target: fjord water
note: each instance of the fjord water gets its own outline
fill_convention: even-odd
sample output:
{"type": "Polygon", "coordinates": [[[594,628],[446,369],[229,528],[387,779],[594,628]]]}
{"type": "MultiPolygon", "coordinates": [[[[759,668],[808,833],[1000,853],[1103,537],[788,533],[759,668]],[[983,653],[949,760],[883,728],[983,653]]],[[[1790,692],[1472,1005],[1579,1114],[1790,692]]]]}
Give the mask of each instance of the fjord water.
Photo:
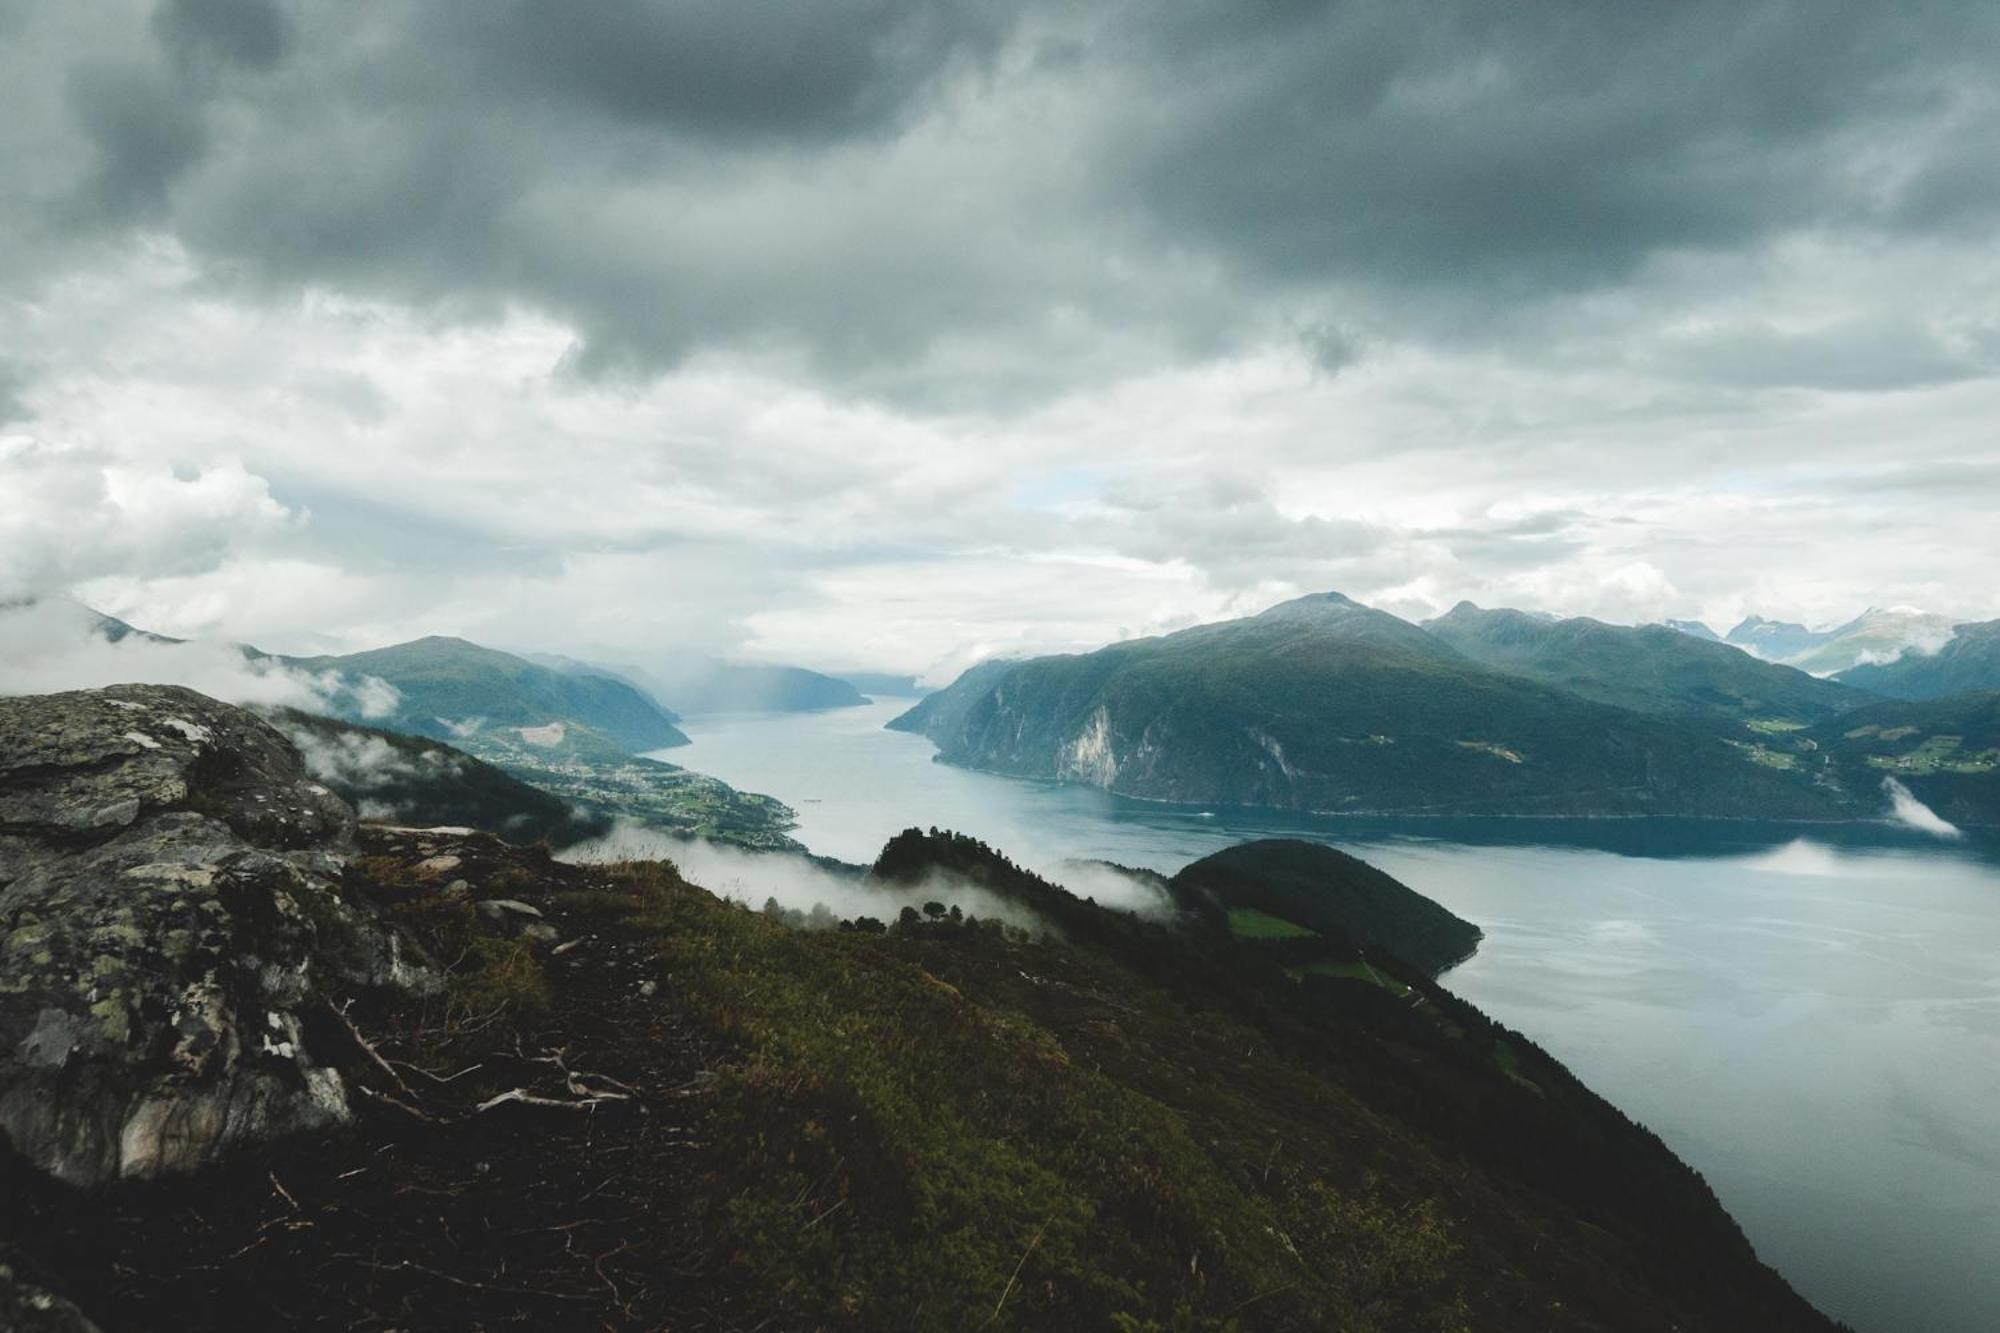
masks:
{"type": "Polygon", "coordinates": [[[1015,781],[938,766],[924,737],[882,730],[908,700],[815,714],[691,719],[693,744],[658,756],[786,801],[799,811],[798,837],[816,853],[864,863],[900,828],[935,825],[972,834],[1058,879],[1063,859],[1084,856],[1168,871],[1237,840],[1277,835],[1319,838],[1354,852],[1486,930],[1479,953],[1445,977],[1457,993],[1538,1042],[1702,1172],[1767,1261],[1821,1307],[1864,1333],[1985,1333],[2000,1326],[2000,885],[1997,849],[1866,828],[1808,830],[1653,821],[1352,821],[1141,804],[1080,787],[1015,781]]]}

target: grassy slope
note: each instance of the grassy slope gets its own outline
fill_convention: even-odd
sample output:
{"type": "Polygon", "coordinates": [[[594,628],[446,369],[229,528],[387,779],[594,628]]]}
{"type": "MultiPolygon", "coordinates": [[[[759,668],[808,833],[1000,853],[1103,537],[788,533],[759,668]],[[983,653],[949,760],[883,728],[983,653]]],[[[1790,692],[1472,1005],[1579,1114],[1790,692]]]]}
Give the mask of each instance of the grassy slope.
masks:
{"type": "Polygon", "coordinates": [[[478,838],[441,842],[370,832],[355,887],[387,903],[453,970],[447,995],[398,1010],[367,1001],[353,1011],[408,1086],[360,1061],[351,1077],[429,1118],[366,1096],[360,1125],[201,1181],[126,1186],[93,1199],[23,1185],[0,1223],[0,1255],[80,1296],[110,1326],[397,1327],[1448,1330],[1830,1329],[1761,1266],[1696,1176],[1533,1047],[1419,978],[1420,1004],[1348,977],[1290,979],[1268,955],[1090,908],[964,839],[905,835],[876,867],[891,878],[944,867],[1050,915],[1066,942],[1031,939],[989,923],[943,922],[883,933],[794,931],[687,884],[667,866],[564,868],[478,838]],[[478,919],[420,868],[442,851],[478,889],[534,902],[576,948],[559,957],[468,934],[478,919]],[[475,1106],[512,1087],[572,1100],[559,1068],[607,1076],[634,1096],[592,1112],[475,1106]]]}
{"type": "Polygon", "coordinates": [[[682,991],[739,1052],[721,1110],[753,1150],[716,1181],[731,1225],[758,1238],[746,1256],[762,1289],[790,1292],[789,1320],[803,1324],[841,1310],[866,1326],[980,1327],[1000,1305],[1007,1326],[1330,1329],[1824,1327],[1756,1264],[1699,1180],[1522,1038],[1504,1037],[1515,1072],[1499,1064],[1500,1029],[1423,981],[1430,1004],[1414,1010],[1378,985],[1318,977],[1296,982],[1254,948],[1213,954],[1182,936],[1085,906],[964,839],[903,834],[875,870],[891,880],[942,867],[1052,915],[1067,944],[1027,940],[988,924],[929,924],[880,935],[785,933],[670,886],[654,922],[682,991]]]}

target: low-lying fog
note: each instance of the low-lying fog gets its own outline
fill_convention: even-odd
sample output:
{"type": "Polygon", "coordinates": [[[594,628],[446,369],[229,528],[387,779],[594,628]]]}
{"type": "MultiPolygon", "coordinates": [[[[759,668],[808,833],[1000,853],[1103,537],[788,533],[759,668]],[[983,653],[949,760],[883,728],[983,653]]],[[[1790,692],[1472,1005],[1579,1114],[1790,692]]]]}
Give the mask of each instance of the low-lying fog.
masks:
{"type": "MultiPolygon", "coordinates": [[[[703,840],[680,838],[622,820],[609,834],[564,849],[557,858],[579,864],[632,860],[670,860],[687,880],[722,896],[759,909],[773,899],[783,908],[812,916],[816,907],[824,907],[835,921],[869,917],[892,922],[906,905],[920,911],[928,901],[958,907],[966,916],[999,920],[1021,928],[1043,931],[1047,925],[1024,907],[959,877],[939,873],[915,885],[889,885],[869,880],[864,867],[839,868],[798,854],[753,851],[703,840]]],[[[1070,861],[1041,873],[1079,896],[1104,906],[1164,919],[1173,913],[1168,896],[1154,883],[1106,864],[1070,861]]]]}

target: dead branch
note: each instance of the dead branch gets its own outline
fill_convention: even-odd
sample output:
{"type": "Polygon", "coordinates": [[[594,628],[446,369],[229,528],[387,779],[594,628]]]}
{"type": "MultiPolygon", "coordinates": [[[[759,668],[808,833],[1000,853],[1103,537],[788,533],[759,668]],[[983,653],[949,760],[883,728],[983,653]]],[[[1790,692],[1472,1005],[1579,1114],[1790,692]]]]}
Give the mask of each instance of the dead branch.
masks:
{"type": "Polygon", "coordinates": [[[633,1100],[639,1095],[636,1089],[612,1077],[594,1072],[572,1070],[565,1061],[567,1047],[547,1049],[544,1055],[536,1057],[519,1056],[525,1062],[551,1065],[562,1074],[567,1090],[576,1097],[600,1100],[633,1100]],[[592,1081],[607,1085],[607,1088],[594,1088],[587,1085],[592,1081]]]}
{"type": "Polygon", "coordinates": [[[355,1087],[359,1092],[373,1100],[388,1106],[427,1124],[440,1126],[456,1123],[455,1119],[436,1116],[402,1099],[389,1094],[380,1092],[357,1083],[355,1087]]]}
{"type": "Polygon", "coordinates": [[[392,1060],[391,1064],[418,1074],[440,1086],[447,1086],[465,1076],[484,1068],[483,1064],[475,1064],[449,1075],[440,1075],[415,1063],[401,1060],[392,1060]]]}
{"type": "Polygon", "coordinates": [[[518,1087],[498,1094],[474,1107],[474,1114],[483,1113],[509,1103],[535,1107],[589,1113],[607,1100],[622,1101],[627,1099],[617,1096],[587,1096],[577,1100],[567,1100],[539,1095],[518,1087]]]}
{"type": "Polygon", "coordinates": [[[341,1024],[355,1044],[381,1072],[385,1074],[405,1096],[414,1098],[415,1094],[390,1063],[348,1016],[344,1006],[337,1007],[329,1000],[323,1001],[324,1006],[341,1024]]]}

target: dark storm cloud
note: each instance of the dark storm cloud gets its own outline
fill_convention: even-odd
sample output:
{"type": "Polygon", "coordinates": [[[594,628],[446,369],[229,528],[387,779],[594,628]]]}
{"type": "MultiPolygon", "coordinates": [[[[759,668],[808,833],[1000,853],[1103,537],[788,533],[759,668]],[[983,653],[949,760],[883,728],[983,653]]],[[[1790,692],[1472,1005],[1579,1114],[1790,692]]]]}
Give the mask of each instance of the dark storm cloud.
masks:
{"type": "Polygon", "coordinates": [[[170,188],[202,155],[207,141],[199,107],[158,68],[139,62],[89,62],[72,68],[66,85],[70,110],[94,151],[92,168],[74,201],[78,217],[108,223],[151,222],[167,214],[170,188]]]}
{"type": "MultiPolygon", "coordinates": [[[[577,329],[576,367],[654,373],[708,348],[780,357],[846,389],[911,399],[1044,396],[1070,384],[1287,338],[1330,375],[1379,342],[1516,336],[1539,305],[1617,285],[1668,252],[1746,252],[1792,233],[1990,235],[2000,203],[1991,79],[2000,9],[1986,3],[1583,4],[1551,0],[1150,5],[841,0],[796,7],[735,0],[278,5],[266,0],[170,0],[101,43],[82,41],[71,17],[52,51],[90,167],[67,197],[80,217],[165,229],[218,274],[283,290],[316,283],[472,318],[525,304],[577,329]]],[[[1765,363],[1777,384],[1812,381],[1797,344],[1727,360],[1740,376],[1765,363]]],[[[1919,353],[1897,373],[1916,383],[1985,369],[1919,353]]]]}
{"type": "MultiPolygon", "coordinates": [[[[1389,277],[1429,289],[1489,285],[1530,295],[1614,279],[1662,248],[1733,246],[1788,227],[1893,225],[1918,219],[1893,186],[1896,172],[1926,166],[1916,133],[1970,115],[1992,133],[1992,108],[1965,103],[1989,86],[2000,12],[1985,4],[1741,3],[1614,5],[1533,0],[1504,6],[1465,0],[1414,5],[1367,0],[1355,4],[1230,5],[1142,10],[1130,51],[1156,87],[1181,89],[1173,115],[1134,118],[1136,184],[1165,228],[1225,249],[1279,278],[1389,277]],[[1869,161],[1885,148],[1898,159],[1869,161]]],[[[1953,181],[2000,179],[1991,154],[1954,163],[1953,181]]]]}
{"type": "Polygon", "coordinates": [[[292,36],[289,20],[271,0],[165,0],[154,13],[152,24],[163,46],[182,63],[195,64],[212,59],[258,71],[271,68],[283,57],[292,36]]]}
{"type": "Polygon", "coordinates": [[[501,100],[511,93],[623,122],[731,139],[765,137],[809,143],[882,130],[902,117],[911,103],[962,62],[976,62],[991,53],[1010,25],[1009,7],[968,0],[828,0],[804,6],[725,0],[693,0],[667,5],[620,0],[580,5],[553,0],[508,0],[504,3],[422,6],[414,18],[421,44],[487,96],[501,100]]]}

